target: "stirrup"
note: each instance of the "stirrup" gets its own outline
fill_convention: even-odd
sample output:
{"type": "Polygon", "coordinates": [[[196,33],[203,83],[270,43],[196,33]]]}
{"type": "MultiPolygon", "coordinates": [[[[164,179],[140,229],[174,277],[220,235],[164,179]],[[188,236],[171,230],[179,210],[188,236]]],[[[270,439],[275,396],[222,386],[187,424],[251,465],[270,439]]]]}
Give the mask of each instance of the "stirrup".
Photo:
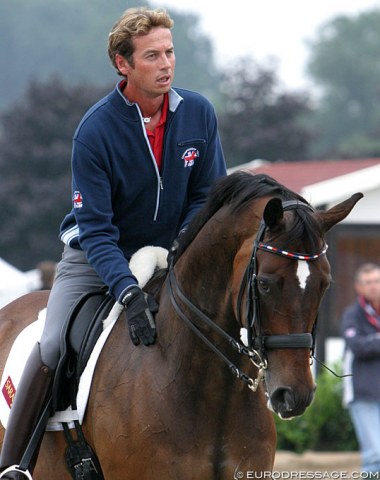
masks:
{"type": "Polygon", "coordinates": [[[33,480],[33,479],[29,471],[27,470],[25,471],[20,469],[18,465],[12,465],[0,473],[0,479],[4,477],[5,474],[13,472],[17,472],[22,474],[29,480],[33,480]]]}

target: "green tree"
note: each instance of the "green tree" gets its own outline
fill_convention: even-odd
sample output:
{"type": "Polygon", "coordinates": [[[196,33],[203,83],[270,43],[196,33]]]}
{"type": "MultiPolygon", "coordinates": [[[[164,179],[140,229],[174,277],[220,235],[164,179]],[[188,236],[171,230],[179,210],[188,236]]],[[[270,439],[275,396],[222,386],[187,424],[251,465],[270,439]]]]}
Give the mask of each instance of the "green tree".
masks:
{"type": "Polygon", "coordinates": [[[260,66],[249,58],[241,58],[226,72],[222,88],[225,96],[223,110],[220,115],[220,131],[228,166],[233,166],[244,163],[256,158],[260,158],[271,161],[291,161],[304,160],[308,158],[308,147],[311,137],[311,132],[304,122],[306,115],[310,112],[308,96],[303,93],[292,93],[281,90],[274,66],[260,66]]]}
{"type": "Polygon", "coordinates": [[[349,158],[380,155],[380,45],[380,8],[351,17],[340,16],[322,26],[315,39],[310,43],[311,55],[307,70],[321,91],[313,121],[318,133],[318,138],[312,150],[316,157],[323,158],[334,156],[349,158]]]}
{"type": "Polygon", "coordinates": [[[71,139],[78,123],[87,108],[103,95],[103,90],[85,85],[68,87],[55,77],[44,83],[31,83],[24,97],[1,116],[0,155],[0,256],[22,269],[34,268],[37,262],[44,260],[58,260],[62,249],[61,243],[58,239],[59,224],[70,208],[71,182],[70,160],[71,154],[71,139]]]}
{"type": "Polygon", "coordinates": [[[186,88],[197,91],[205,95],[213,102],[218,102],[219,98],[220,77],[220,73],[215,64],[213,46],[209,37],[201,32],[199,25],[200,20],[198,15],[190,14],[183,15],[178,13],[174,10],[170,10],[169,12],[174,21],[173,35],[176,57],[176,66],[174,86],[186,88]]]}
{"type": "MultiPolygon", "coordinates": [[[[30,80],[46,81],[54,74],[58,75],[67,83],[74,85],[84,82],[100,86],[115,84],[118,78],[107,56],[107,42],[108,34],[117,19],[131,4],[122,0],[114,0],[110,2],[103,0],[32,0],[0,0],[0,63],[2,67],[0,71],[0,107],[8,105],[19,96],[30,80]]],[[[198,16],[182,14],[170,9],[175,25],[173,33],[177,58],[175,85],[200,91],[213,98],[219,77],[214,61],[213,45],[207,35],[200,32],[198,16]]],[[[150,5],[145,1],[140,1],[137,5],[150,5]]]]}

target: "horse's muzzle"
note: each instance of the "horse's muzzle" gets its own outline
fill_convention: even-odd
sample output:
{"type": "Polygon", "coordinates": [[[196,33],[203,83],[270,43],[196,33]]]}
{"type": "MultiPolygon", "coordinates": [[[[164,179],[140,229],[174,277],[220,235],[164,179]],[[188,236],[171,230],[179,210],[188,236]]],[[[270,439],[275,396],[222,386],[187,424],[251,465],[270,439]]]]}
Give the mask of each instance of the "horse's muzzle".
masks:
{"type": "Polygon", "coordinates": [[[296,416],[302,415],[307,407],[310,405],[314,397],[316,386],[313,389],[300,392],[290,387],[279,387],[271,394],[268,400],[268,408],[276,413],[281,419],[290,419],[296,416]]]}

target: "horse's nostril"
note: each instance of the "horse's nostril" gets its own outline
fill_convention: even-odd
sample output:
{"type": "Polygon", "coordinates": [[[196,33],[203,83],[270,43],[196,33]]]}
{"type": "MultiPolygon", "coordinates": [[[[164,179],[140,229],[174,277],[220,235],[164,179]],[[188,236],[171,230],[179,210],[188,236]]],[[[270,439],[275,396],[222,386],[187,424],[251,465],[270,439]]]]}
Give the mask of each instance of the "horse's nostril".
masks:
{"type": "Polygon", "coordinates": [[[278,387],[270,397],[270,407],[282,418],[290,418],[302,414],[306,408],[311,402],[313,398],[314,389],[303,393],[298,392],[290,387],[278,387]]]}
{"type": "Polygon", "coordinates": [[[295,400],[294,396],[293,391],[290,387],[280,387],[282,388],[277,388],[274,392],[271,397],[271,402],[273,407],[276,411],[287,412],[291,412],[295,407],[295,400]]]}
{"type": "Polygon", "coordinates": [[[286,389],[283,389],[283,400],[284,406],[286,411],[293,411],[295,407],[295,400],[294,395],[292,389],[288,388],[284,388],[286,389]]]}

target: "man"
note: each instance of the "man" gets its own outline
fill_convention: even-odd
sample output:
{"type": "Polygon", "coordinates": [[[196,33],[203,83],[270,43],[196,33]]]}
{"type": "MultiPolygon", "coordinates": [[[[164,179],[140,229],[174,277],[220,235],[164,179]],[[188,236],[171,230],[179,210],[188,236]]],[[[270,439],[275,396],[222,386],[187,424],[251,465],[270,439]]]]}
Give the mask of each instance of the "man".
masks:
{"type": "Polygon", "coordinates": [[[358,296],[356,301],[344,311],[342,319],[342,330],[346,345],[346,370],[353,373],[345,382],[344,403],[348,406],[360,447],[362,460],[362,471],[366,473],[380,473],[380,266],[370,263],[366,263],[360,267],[356,273],[354,286],[358,296]]]}
{"type": "MultiPolygon", "coordinates": [[[[126,307],[126,315],[131,338],[135,346],[142,342],[147,346],[154,343],[156,333],[153,314],[156,309],[151,300],[145,297],[129,267],[129,259],[136,250],[149,244],[168,248],[202,206],[212,183],[226,172],[214,109],[206,99],[197,93],[172,87],[175,64],[175,58],[171,32],[173,22],[164,10],[137,9],[128,9],[114,26],[109,36],[108,51],[112,63],[123,78],[113,91],[90,109],[79,124],[73,140],[72,167],[72,209],[62,223],[60,236],[65,245],[62,259],[58,266],[56,278],[49,298],[45,328],[40,341],[32,353],[17,391],[1,453],[0,470],[7,469],[0,478],[19,479],[26,477],[16,469],[50,391],[53,374],[59,359],[59,342],[60,332],[71,307],[82,294],[106,285],[115,299],[126,307]],[[35,401],[30,404],[30,391],[35,401]]],[[[37,453],[28,470],[33,471],[37,453]]]]}

